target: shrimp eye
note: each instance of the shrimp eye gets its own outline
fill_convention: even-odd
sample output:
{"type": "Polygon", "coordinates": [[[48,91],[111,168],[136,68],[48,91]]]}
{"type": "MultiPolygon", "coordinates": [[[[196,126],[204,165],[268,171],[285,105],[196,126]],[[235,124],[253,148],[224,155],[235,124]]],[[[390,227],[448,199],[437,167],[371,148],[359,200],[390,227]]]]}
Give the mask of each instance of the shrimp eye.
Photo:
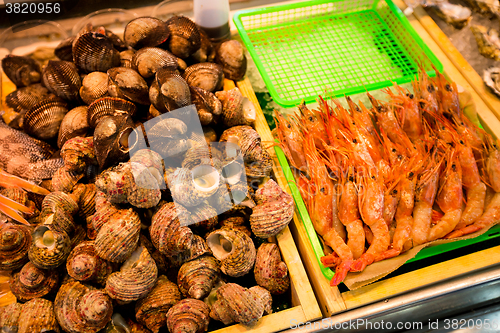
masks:
{"type": "Polygon", "coordinates": [[[452,92],[453,91],[450,85],[448,83],[447,85],[446,83],[445,88],[448,92],[452,92]]]}
{"type": "Polygon", "coordinates": [[[425,103],[421,102],[420,103],[419,102],[420,108],[424,108],[425,107],[425,103]]]}
{"type": "Polygon", "coordinates": [[[402,155],[398,155],[397,157],[398,159],[402,159],[404,157],[402,155]]]}
{"type": "Polygon", "coordinates": [[[460,140],[460,144],[464,144],[464,141],[462,140],[460,140]]]}
{"type": "Polygon", "coordinates": [[[380,112],[383,111],[383,107],[381,106],[377,106],[377,110],[380,112]]]}
{"type": "Polygon", "coordinates": [[[287,124],[287,128],[289,128],[290,130],[291,126],[290,124],[289,124],[287,124]]]}
{"type": "Polygon", "coordinates": [[[375,176],[371,176],[371,178],[375,180],[376,179],[375,176]]]}
{"type": "Polygon", "coordinates": [[[395,196],[398,192],[395,188],[392,192],[395,196]]]}
{"type": "Polygon", "coordinates": [[[396,153],[397,150],[394,148],[392,150],[393,153],[396,153]]]}
{"type": "Polygon", "coordinates": [[[411,100],[412,98],[413,100],[414,96],[413,94],[409,94],[408,96],[411,100]]]}
{"type": "Polygon", "coordinates": [[[357,139],[353,139],[353,143],[357,143],[357,139]]]}
{"type": "Polygon", "coordinates": [[[433,93],[435,90],[434,86],[433,85],[429,85],[427,88],[427,89],[429,93],[433,93]]]}
{"type": "Polygon", "coordinates": [[[356,111],[361,112],[361,109],[357,106],[355,107],[356,111]]]}
{"type": "Polygon", "coordinates": [[[413,171],[412,173],[411,171],[409,174],[409,177],[413,177],[414,175],[413,171]]]}
{"type": "Polygon", "coordinates": [[[350,176],[349,179],[350,182],[353,182],[354,180],[352,176],[350,176]]]}
{"type": "Polygon", "coordinates": [[[321,193],[325,193],[325,188],[322,187],[320,190],[321,193]]]}
{"type": "Polygon", "coordinates": [[[309,121],[313,121],[313,117],[311,116],[307,119],[309,119],[309,121]]]}

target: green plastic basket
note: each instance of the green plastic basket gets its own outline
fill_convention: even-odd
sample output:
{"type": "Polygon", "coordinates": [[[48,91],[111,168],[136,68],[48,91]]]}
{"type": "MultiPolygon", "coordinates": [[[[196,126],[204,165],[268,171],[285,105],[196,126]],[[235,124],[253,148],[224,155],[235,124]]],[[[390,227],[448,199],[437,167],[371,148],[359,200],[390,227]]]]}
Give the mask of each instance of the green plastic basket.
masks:
{"type": "Polygon", "coordinates": [[[329,95],[337,96],[350,95],[391,86],[394,82],[400,84],[410,82],[417,75],[419,63],[430,76],[435,76],[432,65],[442,72],[443,66],[418,35],[399,8],[390,0],[317,0],[292,4],[237,12],[233,18],[243,42],[248,49],[259,70],[274,101],[284,107],[295,106],[303,100],[312,102],[327,89],[329,95]]]}

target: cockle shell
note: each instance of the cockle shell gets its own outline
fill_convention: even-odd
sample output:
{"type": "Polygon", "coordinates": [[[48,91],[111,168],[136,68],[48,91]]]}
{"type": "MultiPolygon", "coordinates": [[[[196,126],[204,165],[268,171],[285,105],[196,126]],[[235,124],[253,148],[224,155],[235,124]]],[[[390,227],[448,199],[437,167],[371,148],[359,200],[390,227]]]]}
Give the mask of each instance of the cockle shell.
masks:
{"type": "Polygon", "coordinates": [[[87,121],[87,117],[88,109],[86,106],[79,106],[69,111],[64,117],[60,125],[57,144],[60,149],[67,140],[78,136],[85,137],[89,130],[89,126],[87,121]]]}
{"type": "Polygon", "coordinates": [[[247,60],[245,54],[245,49],[239,41],[235,40],[230,40],[222,43],[217,47],[215,61],[223,66],[224,75],[229,79],[237,81],[242,79],[246,73],[247,65],[247,60]]]}
{"type": "Polygon", "coordinates": [[[67,234],[63,231],[58,231],[49,225],[39,225],[34,231],[32,235],[33,238],[31,246],[28,252],[29,260],[37,267],[43,269],[52,269],[61,266],[66,260],[71,250],[71,243],[67,234]]]}
{"type": "Polygon", "coordinates": [[[51,94],[51,96],[34,105],[29,111],[27,111],[24,117],[23,128],[26,133],[36,138],[43,140],[50,140],[56,138],[59,132],[60,126],[65,116],[68,113],[67,104],[60,98],[51,94]]]}
{"type": "Polygon", "coordinates": [[[293,217],[295,207],[292,196],[282,190],[274,180],[269,180],[263,187],[256,191],[255,198],[258,204],[253,209],[252,215],[250,217],[250,225],[253,232],[257,237],[263,238],[267,238],[275,236],[289,224],[293,217]]]}
{"type": "Polygon", "coordinates": [[[27,226],[7,223],[0,228],[0,270],[10,271],[20,268],[28,261],[28,250],[31,245],[32,238],[31,235],[31,228],[27,226]]]}
{"type": "Polygon", "coordinates": [[[168,42],[170,51],[179,58],[185,59],[198,50],[201,46],[201,36],[197,25],[190,19],[184,16],[176,16],[178,15],[172,17],[165,22],[171,33],[170,38],[168,42]]]}
{"type": "Polygon", "coordinates": [[[471,21],[472,17],[472,12],[470,8],[463,6],[446,2],[440,2],[442,3],[437,3],[434,7],[436,14],[441,18],[447,23],[450,24],[457,29],[461,29],[467,25],[471,21]]]}
{"type": "Polygon", "coordinates": [[[13,274],[12,278],[9,282],[10,288],[12,292],[16,297],[19,302],[26,302],[34,298],[42,297],[55,291],[58,286],[58,272],[53,270],[45,270],[38,268],[30,262],[27,262],[19,272],[13,274]]]}
{"type": "Polygon", "coordinates": [[[158,69],[167,67],[172,70],[176,70],[178,66],[178,58],[169,52],[165,50],[155,47],[146,47],[137,51],[134,55],[132,59],[132,68],[136,70],[142,77],[146,79],[154,76],[158,69]]]}
{"type": "Polygon", "coordinates": [[[63,167],[57,170],[54,174],[52,180],[52,184],[54,191],[60,191],[66,193],[71,193],[74,187],[78,182],[85,175],[72,172],[69,172],[63,167]]]}
{"type": "Polygon", "coordinates": [[[176,284],[168,280],[168,277],[162,275],[158,277],[156,284],[149,294],[144,298],[138,301],[135,308],[137,321],[144,325],[154,333],[158,333],[160,328],[166,325],[167,322],[166,315],[169,309],[175,304],[181,300],[181,294],[176,284]]]}
{"type": "Polygon", "coordinates": [[[29,110],[35,105],[50,96],[50,91],[39,83],[38,83],[24,87],[20,88],[8,94],[5,99],[6,105],[14,109],[15,112],[24,113],[29,110]]]}
{"type": "MultiPolygon", "coordinates": [[[[168,67],[157,69],[155,79],[149,90],[149,101],[162,113],[180,108],[191,104],[191,94],[187,83],[184,78],[179,75],[177,71],[175,71],[168,67]]],[[[182,119],[186,122],[189,120],[182,119]]]]}
{"type": "Polygon", "coordinates": [[[9,333],[13,333],[18,332],[19,321],[20,313],[21,315],[22,304],[16,302],[5,306],[0,312],[0,329],[4,332],[9,333]]]}
{"type": "Polygon", "coordinates": [[[207,237],[207,244],[211,250],[215,258],[221,261],[221,271],[225,274],[234,277],[239,277],[248,273],[254,266],[256,256],[256,252],[254,244],[251,238],[241,231],[225,229],[221,229],[211,232],[207,237]]]}
{"type": "Polygon", "coordinates": [[[48,64],[44,69],[42,79],[44,86],[53,93],[67,101],[78,102],[79,100],[79,91],[82,85],[81,78],[74,63],[66,61],[58,61],[50,60],[48,64]]]}
{"type": "Polygon", "coordinates": [[[140,244],[142,244],[148,251],[154,260],[158,270],[159,275],[168,273],[167,272],[169,267],[169,263],[166,257],[157,250],[153,245],[151,241],[147,238],[145,234],[141,234],[140,239],[140,244]]]}
{"type": "Polygon", "coordinates": [[[250,126],[234,126],[224,131],[220,138],[220,142],[230,142],[236,144],[240,147],[244,157],[245,162],[260,161],[263,157],[260,135],[250,126]]]}
{"type": "Polygon", "coordinates": [[[91,128],[95,128],[102,119],[107,116],[134,116],[136,112],[137,108],[134,103],[121,98],[109,97],[104,97],[96,100],[91,103],[88,108],[88,122],[91,128]]]}
{"type": "Polygon", "coordinates": [[[148,105],[150,104],[149,97],[149,88],[147,84],[140,74],[131,68],[121,67],[110,68],[107,72],[108,76],[108,92],[110,96],[123,98],[139,104],[148,105]]]}
{"type": "Polygon", "coordinates": [[[243,96],[238,88],[234,88],[230,90],[216,92],[215,94],[222,104],[222,109],[223,107],[221,118],[225,126],[230,127],[241,125],[252,125],[255,123],[256,115],[256,109],[252,102],[247,98],[243,96]]]}
{"type": "Polygon", "coordinates": [[[139,246],[130,257],[122,266],[119,272],[112,273],[107,280],[105,289],[110,297],[122,303],[126,303],[140,299],[144,297],[149,293],[156,283],[158,270],[155,263],[145,247],[139,246]]]}
{"type": "Polygon", "coordinates": [[[281,259],[279,248],[276,244],[270,243],[264,243],[258,248],[255,265],[254,273],[257,284],[269,290],[273,294],[281,294],[288,290],[290,283],[287,266],[281,259]]]}
{"type": "Polygon", "coordinates": [[[52,332],[59,333],[60,331],[59,326],[54,311],[54,306],[52,302],[41,298],[35,298],[22,305],[21,309],[21,313],[19,317],[18,333],[48,332],[52,332]]]}
{"type": "Polygon", "coordinates": [[[201,45],[199,49],[193,54],[191,55],[191,59],[192,59],[197,63],[209,62],[213,62],[215,58],[215,48],[211,42],[208,36],[204,31],[203,29],[199,29],[200,34],[201,38],[201,45]]]}
{"type": "Polygon", "coordinates": [[[132,209],[123,209],[115,213],[110,218],[100,229],[97,234],[94,245],[96,253],[103,259],[112,262],[123,262],[129,258],[136,248],[138,243],[141,224],[138,214],[132,209]]]}
{"type": "Polygon", "coordinates": [[[79,216],[85,219],[88,217],[93,215],[96,211],[96,202],[95,204],[96,196],[96,186],[93,184],[77,184],[74,188],[73,192],[73,196],[77,199],[77,203],[79,208],[78,212],[79,216]]]}
{"type": "Polygon", "coordinates": [[[77,245],[70,253],[66,263],[66,268],[69,275],[76,280],[93,282],[94,281],[100,284],[105,284],[106,279],[112,272],[112,268],[110,264],[98,256],[94,247],[94,242],[90,241],[86,241],[77,245]]]}
{"type": "Polygon", "coordinates": [[[187,250],[191,247],[193,240],[193,234],[190,228],[180,222],[189,220],[189,212],[182,206],[172,202],[164,204],[153,216],[150,231],[151,241],[156,248],[163,254],[168,257],[181,253],[187,250]]]}
{"type": "Polygon", "coordinates": [[[151,17],[140,17],[130,21],[125,28],[124,35],[124,41],[131,47],[135,49],[140,49],[146,47],[151,47],[159,45],[165,42],[170,37],[170,31],[163,21],[159,19],[151,17]]]}
{"type": "Polygon", "coordinates": [[[120,62],[120,54],[114,47],[112,42],[105,34],[104,28],[96,32],[91,31],[92,27],[86,26],[75,38],[73,42],[73,59],[76,66],[83,71],[87,73],[98,71],[104,72],[113,67],[119,66],[120,62]]]}
{"type": "Polygon", "coordinates": [[[133,152],[129,162],[138,163],[146,167],[149,171],[156,179],[161,189],[164,189],[164,180],[162,175],[164,174],[163,161],[161,155],[154,151],[149,149],[143,149],[133,152]]]}
{"type": "Polygon", "coordinates": [[[60,60],[67,61],[73,61],[72,46],[74,40],[74,36],[71,36],[62,41],[59,45],[55,48],[54,53],[60,60]]]}
{"type": "Polygon", "coordinates": [[[85,76],[82,82],[82,85],[79,91],[80,96],[84,103],[90,104],[96,100],[108,95],[108,77],[106,73],[100,72],[92,72],[85,76]]]}
{"type": "Polygon", "coordinates": [[[40,218],[41,222],[46,225],[49,225],[56,230],[63,231],[69,235],[74,231],[74,221],[73,217],[78,210],[78,205],[73,195],[62,192],[52,192],[44,198],[41,209],[40,218]]]}
{"type": "Polygon", "coordinates": [[[249,287],[249,291],[253,293],[255,295],[260,299],[264,306],[264,314],[271,314],[272,312],[272,301],[273,301],[271,293],[266,289],[260,286],[254,286],[250,288],[249,287]]]}
{"type": "Polygon", "coordinates": [[[63,284],[59,290],[55,299],[54,306],[56,316],[59,323],[65,332],[74,333],[95,333],[104,328],[110,320],[113,313],[113,307],[112,302],[108,295],[104,292],[89,286],[84,285],[77,281],[72,281],[63,284]]]}
{"type": "Polygon", "coordinates": [[[77,137],[67,140],[61,149],[61,155],[64,161],[64,166],[67,171],[72,172],[83,173],[88,165],[97,164],[96,157],[94,151],[94,144],[93,137],[77,137]]]}
{"type": "Polygon", "coordinates": [[[19,56],[10,54],[2,59],[2,67],[3,71],[12,82],[19,88],[24,86],[28,86],[33,83],[40,82],[41,77],[41,73],[40,66],[35,60],[29,57],[19,56]]]}
{"type": "Polygon", "coordinates": [[[168,176],[168,183],[173,199],[177,202],[188,207],[193,207],[198,205],[211,196],[218,190],[220,179],[219,172],[213,167],[209,165],[199,165],[191,170],[184,168],[179,168],[173,173],[168,176]]]}
{"type": "Polygon", "coordinates": [[[213,305],[210,313],[210,317],[216,320],[222,321],[226,325],[236,322],[238,322],[244,325],[253,325],[263,316],[264,310],[264,306],[260,298],[246,288],[234,283],[229,283],[223,285],[217,289],[217,300],[213,305]]]}
{"type": "Polygon", "coordinates": [[[205,240],[201,237],[197,235],[194,235],[192,243],[190,247],[185,251],[170,257],[169,258],[171,265],[175,267],[179,267],[183,264],[187,262],[197,258],[205,254],[212,254],[205,240]]]}
{"type": "Polygon", "coordinates": [[[222,89],[224,80],[224,75],[221,66],[214,63],[206,62],[204,63],[199,63],[189,66],[185,71],[183,75],[186,81],[190,86],[200,88],[210,92],[214,92],[222,89]]]}
{"type": "Polygon", "coordinates": [[[202,333],[207,331],[210,318],[210,308],[202,301],[188,298],[181,301],[174,305],[167,313],[167,326],[170,333],[202,333]]]}
{"type": "Polygon", "coordinates": [[[185,297],[189,297],[197,299],[202,299],[207,297],[220,275],[220,262],[211,256],[203,256],[187,262],[182,265],[178,273],[177,282],[182,293],[185,297]]]}
{"type": "Polygon", "coordinates": [[[217,122],[221,114],[223,109],[221,101],[211,92],[200,88],[194,87],[190,87],[192,101],[196,106],[198,114],[201,124],[204,126],[217,122]]]}

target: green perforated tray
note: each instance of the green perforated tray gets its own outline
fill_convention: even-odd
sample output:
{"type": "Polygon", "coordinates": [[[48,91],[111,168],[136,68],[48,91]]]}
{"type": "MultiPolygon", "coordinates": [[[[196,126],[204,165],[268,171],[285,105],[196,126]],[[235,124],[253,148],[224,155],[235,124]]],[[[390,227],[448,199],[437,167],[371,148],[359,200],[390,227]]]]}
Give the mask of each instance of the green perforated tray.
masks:
{"type": "Polygon", "coordinates": [[[433,77],[432,64],[442,72],[442,65],[417,34],[402,12],[389,0],[316,0],[292,4],[237,12],[233,18],[243,42],[247,47],[273,98],[281,106],[288,107],[298,105],[303,98],[306,102],[316,101],[317,96],[328,90],[327,95],[342,96],[383,88],[392,85],[394,81],[399,84],[410,82],[418,72],[418,63],[433,77]]]}

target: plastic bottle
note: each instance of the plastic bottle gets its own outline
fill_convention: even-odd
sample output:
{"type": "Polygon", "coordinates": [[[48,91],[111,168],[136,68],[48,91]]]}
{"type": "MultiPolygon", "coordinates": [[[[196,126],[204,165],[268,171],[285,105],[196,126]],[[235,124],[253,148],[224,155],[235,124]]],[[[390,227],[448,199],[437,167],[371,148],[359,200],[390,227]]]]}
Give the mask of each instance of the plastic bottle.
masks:
{"type": "Polygon", "coordinates": [[[207,34],[212,40],[221,40],[229,37],[230,33],[229,22],[229,0],[194,0],[194,15],[195,21],[207,34]]]}

